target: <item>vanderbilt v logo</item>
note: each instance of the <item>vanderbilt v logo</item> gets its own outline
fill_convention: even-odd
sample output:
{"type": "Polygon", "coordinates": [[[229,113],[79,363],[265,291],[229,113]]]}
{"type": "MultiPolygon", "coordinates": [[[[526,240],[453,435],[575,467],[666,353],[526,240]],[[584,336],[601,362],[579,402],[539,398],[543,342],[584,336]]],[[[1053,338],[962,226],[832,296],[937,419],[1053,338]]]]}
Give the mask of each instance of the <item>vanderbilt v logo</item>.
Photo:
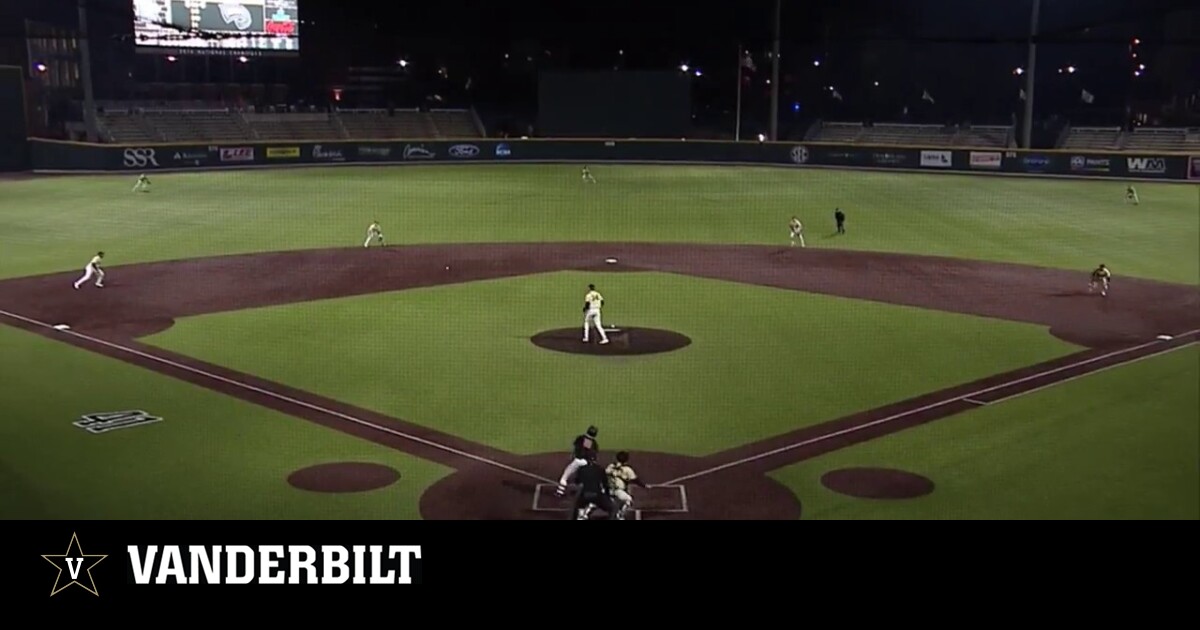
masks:
{"type": "Polygon", "coordinates": [[[44,558],[58,569],[58,573],[50,594],[52,597],[72,585],[77,585],[94,595],[98,594],[91,572],[107,555],[83,554],[77,536],[73,534],[69,543],[67,551],[63,554],[57,555],[43,555],[44,558]],[[65,584],[61,584],[64,568],[71,579],[65,584]]]}

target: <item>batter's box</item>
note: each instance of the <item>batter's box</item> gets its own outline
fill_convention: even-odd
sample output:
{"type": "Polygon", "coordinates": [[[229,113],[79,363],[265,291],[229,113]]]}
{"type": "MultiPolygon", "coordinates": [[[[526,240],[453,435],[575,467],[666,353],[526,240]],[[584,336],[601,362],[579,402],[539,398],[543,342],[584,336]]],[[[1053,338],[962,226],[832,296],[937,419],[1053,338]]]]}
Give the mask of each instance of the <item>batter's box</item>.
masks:
{"type": "MultiPolygon", "coordinates": [[[[648,514],[688,513],[687,493],[684,485],[661,485],[648,488],[634,487],[631,492],[634,499],[633,506],[635,510],[648,514]]],[[[540,512],[565,512],[571,510],[573,498],[569,495],[560,498],[555,494],[556,484],[537,484],[534,492],[532,510],[540,512]]]]}

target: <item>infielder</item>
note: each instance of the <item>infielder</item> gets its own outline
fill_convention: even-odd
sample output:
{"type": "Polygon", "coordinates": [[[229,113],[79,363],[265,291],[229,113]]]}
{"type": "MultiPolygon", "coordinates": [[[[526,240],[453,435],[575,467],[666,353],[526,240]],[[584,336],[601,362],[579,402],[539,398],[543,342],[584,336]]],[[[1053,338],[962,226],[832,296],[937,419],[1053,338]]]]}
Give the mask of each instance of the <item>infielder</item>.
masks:
{"type": "Polygon", "coordinates": [[[633,499],[628,491],[630,483],[644,488],[648,487],[637,475],[633,468],[628,465],[629,453],[622,451],[617,453],[616,460],[605,469],[606,475],[608,476],[612,495],[620,504],[617,509],[617,520],[624,520],[627,512],[632,505],[633,499]]]}
{"type": "Polygon", "coordinates": [[[373,240],[377,240],[381,246],[384,244],[384,238],[380,224],[376,220],[368,227],[366,240],[364,243],[364,248],[368,248],[373,240]]]}
{"type": "Polygon", "coordinates": [[[74,283],[74,288],[77,290],[93,276],[97,276],[95,286],[99,288],[103,288],[103,282],[105,274],[101,266],[102,260],[105,253],[101,251],[89,261],[85,268],[83,277],[82,277],[74,283]]]}
{"type": "Polygon", "coordinates": [[[135,184],[132,191],[135,192],[149,192],[150,182],[146,174],[141,174],[135,184]]]}
{"type": "Polygon", "coordinates": [[[803,224],[797,217],[793,217],[789,223],[791,243],[792,247],[796,245],[798,239],[801,247],[805,247],[805,243],[802,232],[803,230],[803,224]]]}
{"type": "Polygon", "coordinates": [[[585,303],[583,309],[585,316],[583,327],[583,335],[582,339],[583,343],[589,343],[589,336],[590,326],[593,322],[601,339],[599,343],[603,345],[610,342],[603,328],[601,320],[601,310],[604,299],[595,289],[595,285],[588,284],[589,291],[585,296],[585,303]]]}
{"type": "Polygon", "coordinates": [[[591,172],[588,166],[584,165],[582,169],[582,178],[583,182],[588,183],[597,183],[591,172]]]}
{"type": "Polygon", "coordinates": [[[573,443],[572,460],[564,470],[560,478],[556,493],[560,497],[564,495],[570,478],[578,469],[594,459],[598,452],[598,443],[596,439],[598,428],[594,426],[589,426],[585,433],[576,437],[573,443]]]}
{"type": "Polygon", "coordinates": [[[1093,293],[1098,285],[1101,289],[1101,295],[1106,297],[1111,277],[1111,273],[1105,265],[1101,264],[1091,273],[1091,280],[1089,284],[1089,293],[1093,293]]]}
{"type": "Polygon", "coordinates": [[[1125,199],[1127,203],[1131,202],[1135,205],[1140,205],[1140,201],[1137,193],[1134,187],[1131,185],[1127,187],[1126,195],[1125,199]]]}

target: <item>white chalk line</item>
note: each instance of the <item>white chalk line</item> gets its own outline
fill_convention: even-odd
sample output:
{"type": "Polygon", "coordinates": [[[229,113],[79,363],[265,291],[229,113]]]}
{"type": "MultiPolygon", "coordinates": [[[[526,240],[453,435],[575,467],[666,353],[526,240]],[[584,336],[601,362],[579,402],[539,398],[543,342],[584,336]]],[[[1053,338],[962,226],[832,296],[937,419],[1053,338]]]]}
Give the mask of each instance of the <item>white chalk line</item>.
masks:
{"type": "MultiPolygon", "coordinates": [[[[1044,371],[1004,383],[894,414],[874,421],[840,430],[707,469],[666,482],[662,485],[673,485],[777,455],[785,452],[823,442],[885,424],[916,414],[959,402],[1021,383],[1042,378],[1060,372],[1070,370],[1156,345],[1167,344],[1185,337],[1198,334],[1200,330],[1194,330],[1176,336],[1171,340],[1156,340],[1044,371]]],[[[1194,344],[1198,340],[1194,339],[1177,346],[1142,357],[1119,363],[1039,387],[1039,390],[1115,367],[1129,364],[1145,358],[1156,356],[1194,344]]],[[[1014,398],[1021,393],[1008,397],[1014,398]]]]}
{"type": "Polygon", "coordinates": [[[555,483],[549,479],[502,463],[491,459],[470,453],[376,423],[364,420],[284,395],[279,393],[240,382],[134,349],[70,330],[58,330],[49,324],[0,309],[0,315],[29,324],[52,330],[59,333],[74,336],[83,340],[150,360],[249,391],[264,395],[290,404],[302,407],[384,433],[517,474],[542,482],[555,483]]]}

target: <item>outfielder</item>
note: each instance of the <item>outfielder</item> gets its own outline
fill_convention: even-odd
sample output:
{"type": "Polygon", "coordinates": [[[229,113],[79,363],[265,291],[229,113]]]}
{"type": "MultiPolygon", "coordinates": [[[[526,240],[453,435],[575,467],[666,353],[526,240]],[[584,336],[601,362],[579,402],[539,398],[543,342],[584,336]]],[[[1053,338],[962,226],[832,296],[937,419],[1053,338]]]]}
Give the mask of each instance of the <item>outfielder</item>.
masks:
{"type": "Polygon", "coordinates": [[[1091,280],[1089,284],[1089,293],[1093,293],[1097,286],[1100,286],[1102,296],[1106,296],[1108,290],[1111,277],[1111,273],[1105,265],[1101,264],[1091,273],[1091,280]]]}
{"type": "Polygon", "coordinates": [[[95,286],[99,288],[103,288],[103,282],[105,274],[101,266],[102,260],[105,253],[101,251],[89,261],[85,268],[83,277],[82,277],[74,283],[74,289],[78,290],[84,283],[94,276],[97,276],[95,286]]]}
{"type": "Polygon", "coordinates": [[[590,326],[593,322],[601,339],[599,343],[603,345],[610,342],[603,328],[601,320],[601,310],[604,299],[595,289],[595,285],[588,284],[589,291],[585,296],[585,303],[583,309],[585,316],[583,327],[583,335],[582,339],[583,343],[589,343],[589,336],[590,326]]]}
{"type": "Polygon", "coordinates": [[[590,425],[584,434],[577,436],[573,443],[572,460],[562,472],[556,492],[557,496],[563,496],[571,476],[581,467],[589,463],[589,454],[593,461],[598,451],[598,443],[596,439],[598,428],[590,425]]]}
{"type": "Polygon", "coordinates": [[[373,240],[377,240],[382,246],[384,243],[384,238],[381,227],[377,221],[375,221],[368,227],[366,240],[364,243],[364,248],[368,248],[373,240]]]}
{"type": "Polygon", "coordinates": [[[150,182],[146,174],[141,174],[135,184],[133,188],[133,192],[149,192],[150,182]]]}
{"type": "Polygon", "coordinates": [[[1126,195],[1125,199],[1127,203],[1131,202],[1135,205],[1140,205],[1140,201],[1137,193],[1134,187],[1131,185],[1127,187],[1126,195]]]}
{"type": "Polygon", "coordinates": [[[789,224],[791,241],[791,245],[795,246],[798,239],[801,247],[805,247],[805,243],[802,232],[803,230],[803,224],[797,217],[793,217],[789,224]]]}
{"type": "Polygon", "coordinates": [[[606,468],[605,472],[608,477],[612,495],[620,504],[617,508],[617,520],[624,520],[627,512],[632,505],[633,499],[628,490],[630,484],[637,485],[643,488],[648,487],[637,475],[633,468],[628,465],[629,453],[621,450],[616,456],[616,460],[606,468]]]}
{"type": "Polygon", "coordinates": [[[588,183],[597,183],[591,172],[589,167],[585,165],[582,168],[582,178],[583,182],[588,183]]]}

